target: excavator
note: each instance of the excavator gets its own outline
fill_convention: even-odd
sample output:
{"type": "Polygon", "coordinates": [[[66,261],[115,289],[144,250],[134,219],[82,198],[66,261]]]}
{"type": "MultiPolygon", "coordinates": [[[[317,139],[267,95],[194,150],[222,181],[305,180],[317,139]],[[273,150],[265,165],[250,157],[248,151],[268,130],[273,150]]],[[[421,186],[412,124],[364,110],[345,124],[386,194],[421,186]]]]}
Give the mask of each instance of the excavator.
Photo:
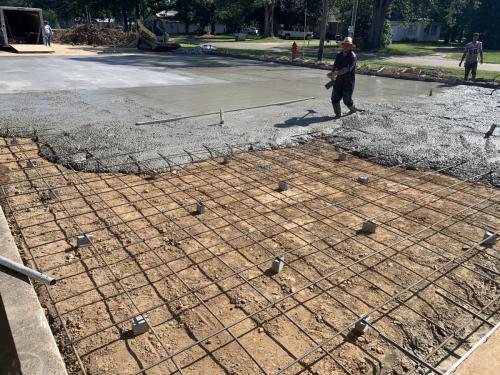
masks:
{"type": "Polygon", "coordinates": [[[138,49],[153,51],[171,51],[180,48],[180,43],[169,42],[169,34],[164,30],[163,23],[160,19],[151,18],[144,21],[137,20],[137,31],[138,35],[137,46],[138,49]]]}

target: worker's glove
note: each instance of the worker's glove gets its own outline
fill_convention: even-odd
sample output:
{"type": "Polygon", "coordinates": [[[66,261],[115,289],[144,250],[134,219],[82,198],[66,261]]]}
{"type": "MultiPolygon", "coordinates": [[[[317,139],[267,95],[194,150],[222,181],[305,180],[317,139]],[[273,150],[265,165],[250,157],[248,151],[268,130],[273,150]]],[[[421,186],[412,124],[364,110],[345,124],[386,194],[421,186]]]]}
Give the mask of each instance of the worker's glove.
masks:
{"type": "Polygon", "coordinates": [[[462,62],[460,62],[459,65],[460,68],[462,66],[462,62]]]}

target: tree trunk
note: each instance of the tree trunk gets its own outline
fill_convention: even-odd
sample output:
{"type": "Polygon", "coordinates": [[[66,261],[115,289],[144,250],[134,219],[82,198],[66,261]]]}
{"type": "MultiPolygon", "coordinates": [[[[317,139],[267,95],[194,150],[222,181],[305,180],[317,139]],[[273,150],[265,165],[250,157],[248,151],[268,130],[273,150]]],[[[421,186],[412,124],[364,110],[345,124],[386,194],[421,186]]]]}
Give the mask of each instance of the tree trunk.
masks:
{"type": "Polygon", "coordinates": [[[135,2],[135,7],[136,19],[138,20],[142,20],[141,14],[139,1],[137,0],[135,2]]]}
{"type": "Polygon", "coordinates": [[[269,29],[269,21],[268,23],[269,17],[269,5],[265,5],[264,10],[264,31],[263,36],[265,37],[269,37],[270,30],[269,29]]]}
{"type": "Polygon", "coordinates": [[[274,16],[275,0],[272,0],[271,3],[266,4],[264,8],[264,37],[274,37],[274,16]]]}
{"type": "Polygon", "coordinates": [[[122,7],[122,14],[124,29],[125,32],[128,32],[129,30],[129,26],[127,10],[125,7],[122,7]]]}
{"type": "Polygon", "coordinates": [[[269,21],[269,36],[273,38],[274,38],[274,16],[275,4],[275,0],[273,0],[271,4],[270,16],[269,21]]]}
{"type": "Polygon", "coordinates": [[[373,0],[373,8],[372,25],[370,31],[369,40],[369,44],[372,49],[376,49],[382,47],[382,41],[385,21],[390,4],[392,0],[373,0]]]}
{"type": "Polygon", "coordinates": [[[318,52],[318,59],[320,62],[323,58],[326,32],[328,21],[329,0],[323,0],[323,5],[321,22],[320,37],[320,42],[318,52]]]}

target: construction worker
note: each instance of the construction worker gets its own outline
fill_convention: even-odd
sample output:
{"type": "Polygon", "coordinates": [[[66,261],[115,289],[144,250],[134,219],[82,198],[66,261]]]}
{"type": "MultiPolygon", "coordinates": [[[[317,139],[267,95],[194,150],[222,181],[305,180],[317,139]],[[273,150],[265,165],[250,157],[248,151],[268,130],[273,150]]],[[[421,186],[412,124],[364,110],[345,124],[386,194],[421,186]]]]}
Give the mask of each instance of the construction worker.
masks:
{"type": "Polygon", "coordinates": [[[295,60],[298,54],[298,47],[296,43],[297,42],[293,42],[291,50],[291,57],[292,61],[295,60]]]}
{"type": "Polygon", "coordinates": [[[343,100],[344,104],[348,107],[351,113],[355,113],[356,109],[353,102],[352,97],[354,89],[355,79],[355,72],[357,59],[356,55],[352,50],[353,46],[352,37],[346,37],[340,44],[342,51],[337,54],[335,60],[332,71],[327,75],[331,80],[335,80],[331,98],[336,119],[341,117],[341,110],[340,101],[343,100]]]}
{"type": "Polygon", "coordinates": [[[472,41],[466,44],[459,66],[461,66],[465,58],[465,69],[464,80],[466,81],[468,80],[469,72],[472,72],[472,80],[475,81],[476,77],[478,61],[478,56],[479,54],[481,59],[480,61],[483,65],[483,49],[482,42],[479,41],[479,33],[474,33],[472,41]]]}
{"type": "Polygon", "coordinates": [[[51,46],[51,42],[53,35],[53,31],[48,21],[44,21],[44,26],[42,29],[42,34],[45,47],[46,46],[51,46]]]}

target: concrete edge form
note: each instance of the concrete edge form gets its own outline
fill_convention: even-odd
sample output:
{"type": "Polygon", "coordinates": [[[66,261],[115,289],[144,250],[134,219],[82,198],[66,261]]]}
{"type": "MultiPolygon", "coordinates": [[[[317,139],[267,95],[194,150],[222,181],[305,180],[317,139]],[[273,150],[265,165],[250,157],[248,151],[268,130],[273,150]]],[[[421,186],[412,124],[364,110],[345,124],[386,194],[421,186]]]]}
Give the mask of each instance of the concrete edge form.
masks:
{"type": "MultiPolygon", "coordinates": [[[[500,329],[500,323],[498,323],[485,335],[468,351],[447,371],[445,375],[459,374],[463,366],[474,353],[483,346],[496,334],[496,335],[500,334],[499,327],[500,329]]],[[[487,364],[491,358],[487,352],[485,356],[483,353],[484,361],[487,364]]],[[[500,347],[495,346],[494,351],[500,350],[500,347]]],[[[497,372],[492,372],[492,374],[495,373],[497,372]]],[[[492,371],[495,371],[493,368],[492,371]]]]}
{"type": "MultiPolygon", "coordinates": [[[[17,358],[7,359],[15,370],[17,361],[23,375],[41,375],[45,374],[58,375],[68,375],[65,366],[36,293],[28,278],[10,272],[3,267],[0,271],[0,295],[3,302],[3,308],[11,334],[17,358]]],[[[12,235],[3,211],[0,206],[0,254],[14,261],[22,263],[21,257],[12,235]]],[[[9,349],[0,344],[0,362],[3,356],[9,356],[9,349]]],[[[12,373],[17,373],[14,369],[12,373]]]]}

